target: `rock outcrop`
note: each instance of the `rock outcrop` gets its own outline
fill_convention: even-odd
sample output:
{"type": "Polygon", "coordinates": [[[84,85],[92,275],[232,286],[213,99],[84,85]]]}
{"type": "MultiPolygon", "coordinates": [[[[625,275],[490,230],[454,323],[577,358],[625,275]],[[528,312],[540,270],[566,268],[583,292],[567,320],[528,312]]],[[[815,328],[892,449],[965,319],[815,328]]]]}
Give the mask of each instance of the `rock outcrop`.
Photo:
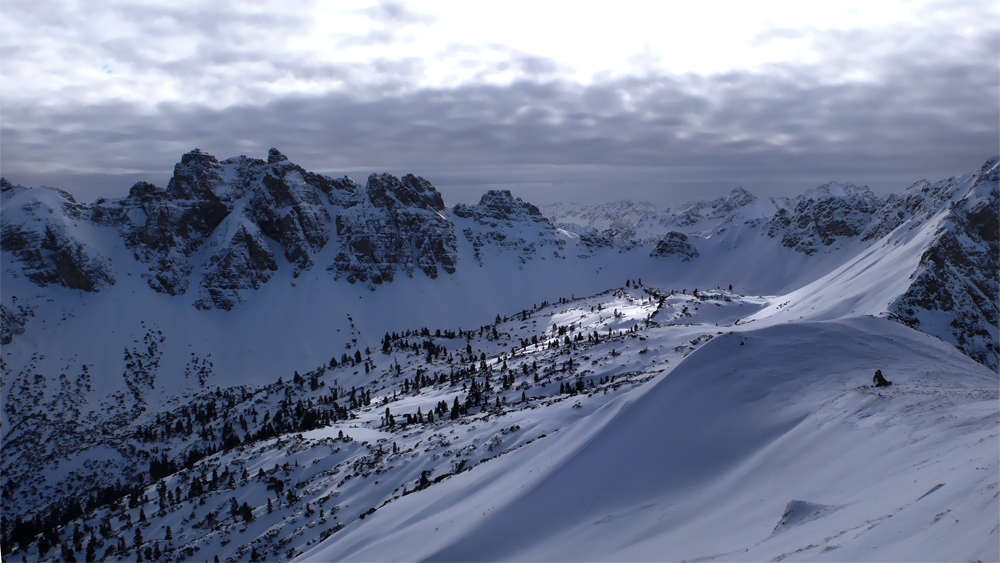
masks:
{"type": "Polygon", "coordinates": [[[97,249],[87,244],[81,224],[87,224],[86,206],[79,204],[69,193],[52,188],[29,188],[13,185],[0,178],[0,192],[4,211],[0,223],[0,249],[7,252],[22,264],[22,272],[31,281],[41,286],[54,285],[91,292],[115,283],[110,261],[100,254],[97,249]]]}
{"type": "Polygon", "coordinates": [[[425,179],[410,175],[399,178],[386,174],[372,174],[368,179],[363,198],[359,203],[339,212],[336,217],[336,230],[339,252],[329,269],[337,279],[344,278],[350,283],[367,282],[371,288],[394,279],[398,269],[411,278],[417,270],[434,279],[442,272],[454,273],[457,262],[457,250],[453,224],[442,215],[444,204],[440,193],[425,179]]]}
{"type": "Polygon", "coordinates": [[[807,192],[793,200],[792,210],[780,209],[771,220],[767,235],[776,238],[780,237],[782,245],[808,255],[830,248],[835,248],[847,240],[858,238],[867,228],[876,212],[882,207],[883,203],[869,188],[847,184],[843,185],[831,182],[807,192]]]}
{"type": "Polygon", "coordinates": [[[678,256],[683,263],[697,257],[699,253],[689,241],[688,236],[679,232],[670,232],[665,235],[657,244],[656,248],[650,254],[651,257],[663,257],[678,256]]]}
{"type": "Polygon", "coordinates": [[[998,174],[1000,159],[994,157],[966,182],[947,181],[938,189],[946,194],[962,183],[972,184],[963,196],[948,205],[947,215],[929,248],[922,255],[919,267],[908,290],[891,304],[890,308],[895,318],[919,330],[933,334],[953,343],[967,355],[995,370],[1000,369],[1000,306],[997,273],[1000,269],[1000,231],[997,214],[1000,204],[998,193],[998,174]]]}
{"type": "Polygon", "coordinates": [[[564,258],[562,246],[566,243],[558,237],[552,223],[542,215],[537,207],[513,196],[509,190],[489,190],[481,198],[478,204],[473,205],[457,204],[452,211],[456,217],[469,220],[464,223],[463,234],[473,246],[475,260],[482,266],[485,254],[511,253],[522,264],[536,258],[564,258]]]}

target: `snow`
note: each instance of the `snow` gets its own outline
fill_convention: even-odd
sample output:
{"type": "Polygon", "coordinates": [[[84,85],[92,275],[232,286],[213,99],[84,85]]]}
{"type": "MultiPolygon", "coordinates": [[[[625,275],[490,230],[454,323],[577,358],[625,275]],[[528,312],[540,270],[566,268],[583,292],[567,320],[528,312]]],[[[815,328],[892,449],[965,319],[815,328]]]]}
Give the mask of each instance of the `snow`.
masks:
{"type": "Polygon", "coordinates": [[[837,269],[804,287],[775,298],[770,306],[747,319],[747,323],[761,321],[768,323],[789,322],[793,319],[822,320],[865,315],[886,315],[893,300],[905,292],[911,282],[910,276],[918,267],[923,253],[932,242],[933,238],[946,214],[942,212],[915,231],[897,231],[865,250],[837,269]]]}
{"type": "Polygon", "coordinates": [[[362,525],[352,525],[300,559],[309,560],[767,560],[777,558],[845,560],[996,559],[997,392],[995,376],[977,364],[958,358],[935,340],[884,320],[860,319],[847,322],[810,323],[729,334],[712,340],[678,367],[624,398],[608,403],[560,433],[429,490],[381,509],[362,525]],[[861,388],[877,365],[897,383],[880,393],[861,388]],[[905,535],[920,528],[918,539],[905,535]]]}
{"type": "MultiPolygon", "coordinates": [[[[176,423],[195,405],[225,405],[220,418],[201,425],[221,437],[224,422],[246,440],[143,487],[144,500],[98,507],[86,521],[114,523],[109,546],[141,529],[144,537],[172,550],[169,559],[248,561],[253,548],[266,560],[704,560],[1000,560],[1000,450],[1000,378],[939,338],[953,318],[941,311],[921,312],[922,333],[890,320],[892,304],[909,288],[926,251],[953,218],[947,199],[983,206],[996,188],[972,175],[936,185],[949,193],[874,240],[845,237],[809,256],[766,234],[768,219],[798,200],[760,200],[738,189],[727,197],[666,210],[625,202],[600,209],[559,208],[577,224],[560,230],[524,209],[515,220],[445,210],[434,215],[455,225],[457,271],[430,276],[398,270],[395,281],[375,287],[338,280],[327,269],[338,252],[337,240],[311,251],[312,268],[300,269],[283,258],[282,246],[266,237],[279,269],[232,311],[197,309],[197,282],[209,260],[242,229],[259,234],[242,201],[192,258],[191,289],[180,297],[156,293],[147,285],[148,265],[139,263],[114,230],[59,213],[73,203],[55,189],[5,189],[3,223],[43,227],[53,221],[115,268],[116,283],[95,293],[31,284],[6,251],[1,276],[4,310],[29,309],[23,331],[2,348],[5,472],[14,493],[4,499],[5,510],[29,498],[41,509],[65,490],[91,491],[135,471],[147,477],[150,456],[177,458],[218,441],[183,434],[142,442],[134,436],[162,416],[176,423]],[[342,395],[355,386],[372,394],[372,403],[351,410],[351,417],[299,432],[250,440],[266,418],[290,405],[318,410],[337,388],[342,395]],[[403,417],[467,399],[471,386],[490,381],[487,403],[454,420],[437,412],[433,422],[402,423],[403,417]],[[689,261],[648,256],[657,236],[677,228],[700,253],[689,261]],[[637,233],[627,245],[585,248],[576,227],[605,224],[637,233]],[[179,496],[214,472],[233,477],[197,498],[179,496]],[[251,508],[253,522],[228,514],[233,499],[251,508]],[[160,508],[157,484],[179,493],[175,503],[160,508]],[[876,368],[895,383],[886,389],[869,387],[876,368]],[[403,386],[418,374],[436,378],[416,391],[403,386]],[[476,372],[452,383],[447,376],[472,365],[476,372]],[[328,363],[359,352],[365,364],[328,363]],[[383,354],[385,333],[405,335],[383,354]],[[431,358],[421,345],[442,346],[444,356],[431,358]],[[296,371],[319,385],[291,383],[296,371]],[[397,426],[383,424],[386,408],[396,416],[397,426]]],[[[828,183],[812,195],[866,199],[867,189],[828,183]]],[[[57,549],[40,558],[35,545],[5,557],[53,560],[57,549]]],[[[223,161],[223,174],[234,178],[237,161],[223,161]]],[[[106,560],[135,560],[132,548],[106,560]]],[[[306,190],[295,171],[288,180],[306,190]]],[[[338,211],[325,201],[314,210],[338,211]]]]}

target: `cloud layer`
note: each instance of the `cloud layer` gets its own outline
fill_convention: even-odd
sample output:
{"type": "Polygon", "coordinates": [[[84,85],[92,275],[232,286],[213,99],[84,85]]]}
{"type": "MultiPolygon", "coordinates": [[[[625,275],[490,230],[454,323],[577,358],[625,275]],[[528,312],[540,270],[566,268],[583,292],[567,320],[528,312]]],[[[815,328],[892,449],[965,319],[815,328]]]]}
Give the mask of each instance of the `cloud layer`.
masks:
{"type": "MultiPolygon", "coordinates": [[[[27,53],[38,41],[4,41],[0,164],[10,181],[61,186],[86,198],[122,195],[137,178],[163,183],[180,154],[197,146],[221,157],[243,154],[261,156],[273,145],[310,170],[363,177],[372,171],[413,172],[429,178],[451,202],[472,200],[489,187],[504,186],[540,204],[559,199],[598,201],[627,197],[671,201],[713,196],[738,185],[769,196],[795,193],[829,180],[864,182],[881,191],[897,190],[920,178],[936,179],[970,170],[1000,150],[1000,74],[997,67],[1000,33],[990,28],[959,32],[940,28],[897,26],[874,33],[860,30],[777,29],[760,34],[758,42],[809,46],[823,55],[819,62],[790,62],[709,75],[650,72],[580,83],[565,77],[561,62],[499,46],[457,46],[447,55],[457,66],[467,62],[481,78],[449,86],[422,85],[423,60],[400,57],[338,62],[261,49],[260,32],[280,43],[307,24],[290,10],[274,13],[213,9],[181,21],[175,11],[133,5],[117,15],[143,24],[137,33],[177,38],[179,27],[192,25],[188,56],[171,58],[137,47],[136,37],[106,38],[89,26],[74,27],[72,14],[45,19],[44,27],[74,35],[74,42],[103,57],[102,65],[145,69],[130,80],[128,95],[90,95],[70,81],[47,100],[20,94],[10,78],[32,64],[54,64],[49,57],[27,53]],[[157,91],[150,77],[161,76],[170,96],[142,94],[157,91]],[[500,74],[511,78],[500,82],[487,79],[500,74]]],[[[372,25],[352,36],[334,37],[343,46],[399,41],[408,27],[430,25],[434,19],[391,3],[359,11],[372,25]]],[[[4,5],[5,17],[27,5],[15,3],[4,5]]],[[[73,42],[50,48],[63,53],[73,42]]],[[[14,14],[23,21],[36,11],[14,14]]]]}

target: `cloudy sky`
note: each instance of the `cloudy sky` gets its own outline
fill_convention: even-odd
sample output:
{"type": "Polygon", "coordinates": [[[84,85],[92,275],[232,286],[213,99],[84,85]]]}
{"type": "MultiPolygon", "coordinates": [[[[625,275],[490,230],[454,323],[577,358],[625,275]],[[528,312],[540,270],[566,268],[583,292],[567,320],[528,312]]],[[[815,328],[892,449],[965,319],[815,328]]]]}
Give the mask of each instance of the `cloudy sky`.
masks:
{"type": "Polygon", "coordinates": [[[438,186],[449,203],[475,200],[487,188],[504,187],[539,205],[562,199],[589,202],[627,198],[671,202],[714,197],[740,184],[758,195],[789,195],[831,180],[867,184],[880,193],[896,191],[923,177],[932,180],[972,171],[1000,150],[1000,15],[996,1],[701,2],[548,2],[543,0],[384,2],[281,0],[272,2],[0,0],[0,170],[13,183],[62,186],[88,202],[99,195],[119,197],[139,178],[164,186],[181,154],[197,146],[221,158],[242,154],[263,157],[272,145],[309,170],[363,180],[370,172],[417,173],[438,186]]]}

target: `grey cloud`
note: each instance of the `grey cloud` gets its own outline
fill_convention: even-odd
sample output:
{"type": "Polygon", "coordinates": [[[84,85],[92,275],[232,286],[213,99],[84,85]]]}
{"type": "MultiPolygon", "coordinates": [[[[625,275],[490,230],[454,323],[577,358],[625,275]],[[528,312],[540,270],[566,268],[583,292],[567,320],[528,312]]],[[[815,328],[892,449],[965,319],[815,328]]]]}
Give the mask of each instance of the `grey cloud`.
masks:
{"type": "MultiPolygon", "coordinates": [[[[314,72],[318,63],[296,59],[292,65],[285,65],[291,58],[284,45],[312,25],[302,0],[283,2],[280,10],[264,10],[265,4],[246,4],[220,0],[193,5],[183,10],[143,3],[105,1],[80,4],[45,2],[13,2],[4,4],[4,15],[8,20],[3,39],[3,58],[8,69],[31,64],[33,71],[42,71],[68,64],[80,68],[109,68],[121,79],[145,88],[154,88],[157,79],[187,95],[210,97],[236,87],[279,80],[288,72],[282,66],[305,72],[314,72]]],[[[92,81],[85,86],[70,79],[65,89],[53,96],[93,98],[92,81]]],[[[327,64],[321,73],[325,76],[338,76],[327,64]]]]}
{"type": "MultiPolygon", "coordinates": [[[[260,156],[275,145],[304,167],[330,174],[364,176],[373,171],[422,174],[442,189],[449,202],[474,200],[487,187],[504,186],[539,204],[559,199],[604,200],[626,197],[664,201],[712,197],[739,184],[759,194],[784,196],[832,180],[867,184],[879,191],[897,190],[920,178],[935,179],[972,170],[998,151],[1000,80],[995,63],[999,34],[991,31],[955,48],[965,54],[962,59],[919,55],[934,47],[918,45],[908,52],[879,52],[858,56],[877,81],[830,81],[824,69],[776,64],[761,73],[733,72],[720,75],[627,77],[586,86],[559,80],[523,80],[507,85],[468,85],[456,88],[414,90],[405,83],[420,61],[383,61],[381,71],[393,77],[380,86],[321,96],[291,96],[260,105],[245,104],[220,110],[189,104],[162,104],[154,114],[123,104],[52,107],[5,105],[0,132],[2,168],[12,182],[53,185],[58,178],[70,192],[85,184],[103,189],[89,195],[122,195],[138,176],[162,184],[181,153],[197,146],[221,157],[245,154],[260,156]],[[121,172],[121,182],[111,189],[108,169],[121,172]]],[[[287,72],[304,72],[288,60],[287,72]]],[[[326,72],[354,72],[337,67],[326,72]]]]}
{"type": "Polygon", "coordinates": [[[429,25],[436,21],[434,17],[410,10],[398,3],[392,2],[382,2],[377,6],[357,11],[366,16],[376,23],[378,27],[364,34],[348,36],[338,41],[338,48],[348,48],[358,46],[386,45],[396,43],[401,41],[400,33],[408,26],[419,25],[429,25]]]}
{"type": "Polygon", "coordinates": [[[553,74],[558,70],[558,66],[552,60],[547,58],[529,55],[521,55],[514,58],[514,62],[519,69],[529,75],[535,76],[553,74]]]}
{"type": "Polygon", "coordinates": [[[435,18],[429,15],[410,10],[398,3],[382,1],[378,6],[360,10],[361,13],[376,21],[398,25],[402,24],[409,25],[428,25],[434,23],[435,18]]]}

